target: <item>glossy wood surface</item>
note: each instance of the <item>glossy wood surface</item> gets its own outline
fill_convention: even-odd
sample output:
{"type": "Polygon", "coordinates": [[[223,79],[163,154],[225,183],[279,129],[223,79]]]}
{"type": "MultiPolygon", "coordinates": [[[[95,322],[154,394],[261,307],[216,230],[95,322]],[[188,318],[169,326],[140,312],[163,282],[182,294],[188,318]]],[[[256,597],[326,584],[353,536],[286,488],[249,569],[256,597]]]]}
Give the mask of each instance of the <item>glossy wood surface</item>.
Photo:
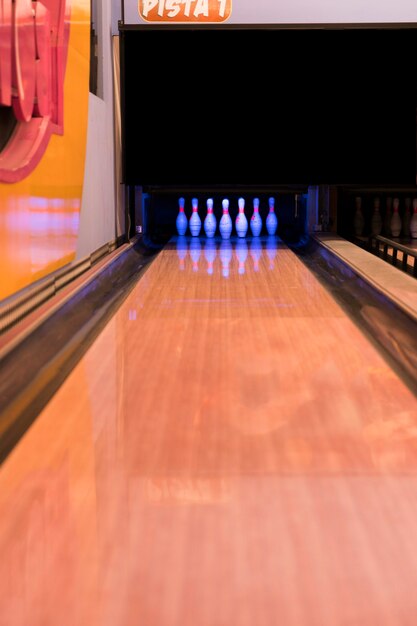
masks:
{"type": "Polygon", "coordinates": [[[319,233],[314,236],[321,244],[353,269],[358,275],[392,300],[411,317],[417,321],[417,281],[414,277],[394,266],[387,262],[364,249],[348,241],[337,235],[326,233],[319,233]]]}
{"type": "Polygon", "coordinates": [[[215,251],[197,242],[168,246],[152,264],[106,328],[0,469],[0,626],[406,626],[415,626],[417,611],[417,400],[309,271],[284,245],[250,245],[244,263],[245,249],[218,243],[215,251]]]}

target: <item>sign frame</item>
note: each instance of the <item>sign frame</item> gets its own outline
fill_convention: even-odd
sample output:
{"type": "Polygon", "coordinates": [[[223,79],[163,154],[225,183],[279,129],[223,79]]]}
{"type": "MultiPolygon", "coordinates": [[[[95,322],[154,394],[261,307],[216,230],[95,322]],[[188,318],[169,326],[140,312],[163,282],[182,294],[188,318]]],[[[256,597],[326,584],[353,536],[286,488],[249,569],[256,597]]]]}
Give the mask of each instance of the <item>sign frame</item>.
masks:
{"type": "MultiPolygon", "coordinates": [[[[187,26],[191,28],[235,28],[239,29],[246,28],[268,29],[301,30],[326,29],[334,30],[341,29],[381,29],[381,30],[406,28],[404,29],[417,28],[417,7],[416,9],[416,21],[323,21],[289,22],[267,21],[257,22],[253,21],[235,22],[229,20],[229,18],[221,22],[197,21],[147,21],[143,19],[137,10],[137,21],[126,21],[127,11],[134,3],[136,7],[139,0],[121,0],[121,19],[118,23],[119,31],[150,27],[154,28],[159,26],[162,28],[183,28],[187,26]]],[[[233,8],[233,1],[236,5],[240,0],[231,0],[233,8]]]]}

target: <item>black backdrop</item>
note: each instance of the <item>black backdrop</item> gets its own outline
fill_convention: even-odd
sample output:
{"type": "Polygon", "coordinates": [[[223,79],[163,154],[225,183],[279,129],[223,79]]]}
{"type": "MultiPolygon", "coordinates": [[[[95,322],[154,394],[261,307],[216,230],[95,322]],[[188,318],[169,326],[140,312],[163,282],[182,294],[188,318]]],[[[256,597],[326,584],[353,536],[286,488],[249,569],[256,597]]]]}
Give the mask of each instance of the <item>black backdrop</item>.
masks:
{"type": "Polygon", "coordinates": [[[366,29],[308,30],[251,29],[243,28],[168,29],[148,26],[141,29],[121,31],[123,149],[124,181],[128,184],[155,185],[195,185],[354,184],[414,184],[416,175],[416,144],[417,30],[411,28],[379,30],[366,29]]]}

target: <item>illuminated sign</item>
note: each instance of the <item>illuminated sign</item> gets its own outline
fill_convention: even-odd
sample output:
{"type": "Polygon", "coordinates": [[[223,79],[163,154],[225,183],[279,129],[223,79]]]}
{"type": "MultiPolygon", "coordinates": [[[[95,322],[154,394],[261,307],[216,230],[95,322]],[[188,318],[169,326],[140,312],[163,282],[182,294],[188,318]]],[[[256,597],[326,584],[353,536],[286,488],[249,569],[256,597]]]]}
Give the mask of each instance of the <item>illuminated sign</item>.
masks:
{"type": "Polygon", "coordinates": [[[417,24],[417,0],[345,0],[232,0],[219,0],[123,0],[125,24],[162,23],[166,24],[185,23],[218,23],[255,25],[260,24],[274,24],[278,25],[293,24],[313,25],[342,24],[396,24],[400,23],[417,24]]]}
{"type": "MultiPolygon", "coordinates": [[[[0,105],[9,108],[14,126],[9,138],[0,154],[0,182],[14,183],[23,179],[36,167],[45,151],[52,133],[63,134],[63,121],[64,81],[69,35],[69,16],[70,4],[69,0],[45,0],[41,1],[23,0],[1,0],[0,5],[0,105]]],[[[0,125],[0,135],[4,131],[0,125]]]]}
{"type": "Polygon", "coordinates": [[[152,22],[209,22],[211,23],[222,22],[228,19],[231,13],[232,7],[232,0],[139,0],[138,6],[140,15],[145,21],[152,22]]]}

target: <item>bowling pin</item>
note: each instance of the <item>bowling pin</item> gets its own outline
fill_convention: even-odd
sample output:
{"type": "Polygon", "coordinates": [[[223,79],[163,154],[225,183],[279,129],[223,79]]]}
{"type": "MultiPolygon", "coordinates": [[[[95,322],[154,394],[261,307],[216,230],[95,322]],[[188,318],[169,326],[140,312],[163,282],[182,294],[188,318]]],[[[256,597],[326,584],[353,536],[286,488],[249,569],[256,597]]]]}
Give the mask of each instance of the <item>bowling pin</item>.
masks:
{"type": "Polygon", "coordinates": [[[178,237],[176,246],[177,250],[177,255],[179,259],[179,268],[182,272],[183,271],[185,267],[185,260],[188,251],[187,240],[185,236],[182,235],[178,237]]]}
{"type": "Polygon", "coordinates": [[[223,214],[220,220],[219,228],[222,239],[229,239],[232,231],[232,221],[229,212],[229,200],[225,198],[222,202],[223,214]]]}
{"type": "Polygon", "coordinates": [[[254,238],[251,243],[250,252],[253,262],[254,266],[254,271],[257,272],[259,271],[259,261],[262,255],[262,245],[259,239],[255,238],[254,238]]]}
{"type": "Polygon", "coordinates": [[[374,198],[374,205],[373,212],[371,220],[371,233],[373,236],[377,236],[381,234],[382,228],[382,218],[380,212],[380,198],[374,198]]]}
{"type": "Polygon", "coordinates": [[[179,204],[179,212],[176,219],[176,226],[179,237],[185,235],[188,225],[188,221],[186,216],[184,210],[185,199],[181,197],[178,202],[179,204]]]}
{"type": "Polygon", "coordinates": [[[247,259],[248,253],[248,247],[245,239],[238,239],[236,243],[236,248],[235,252],[238,262],[238,271],[239,275],[245,274],[245,264],[247,259]]]}
{"type": "Polygon", "coordinates": [[[204,254],[207,264],[207,274],[212,276],[213,272],[213,265],[217,254],[217,250],[216,243],[213,239],[208,239],[205,244],[204,250],[204,254]]]}
{"type": "Polygon", "coordinates": [[[198,199],[193,197],[192,202],[192,214],[189,223],[191,234],[193,237],[197,237],[200,233],[201,227],[201,221],[200,217],[198,213],[198,199]]]}
{"type": "Polygon", "coordinates": [[[259,199],[255,198],[253,201],[253,207],[254,211],[250,223],[252,234],[255,237],[259,236],[261,232],[262,228],[262,219],[259,213],[259,199]]]}
{"type": "Polygon", "coordinates": [[[275,213],[275,200],[272,196],[269,200],[269,211],[268,215],[266,219],[266,228],[269,235],[271,236],[275,235],[278,225],[278,219],[275,213]]]}
{"type": "Polygon", "coordinates": [[[245,201],[243,198],[239,198],[238,203],[239,211],[235,221],[236,230],[238,237],[245,237],[248,229],[248,222],[246,216],[244,212],[245,206],[245,201]]]}
{"type": "Polygon", "coordinates": [[[213,199],[207,199],[207,214],[204,221],[204,229],[207,237],[210,238],[214,237],[216,230],[217,225],[217,221],[215,216],[213,212],[213,199]]]}
{"type": "Polygon", "coordinates": [[[406,239],[410,237],[410,229],[411,213],[410,208],[411,210],[411,198],[407,197],[406,199],[405,197],[405,208],[403,222],[403,235],[406,239]]]}
{"type": "Polygon", "coordinates": [[[411,237],[413,238],[417,238],[417,199],[416,197],[413,201],[413,214],[410,223],[410,227],[411,237]]]}
{"type": "Polygon", "coordinates": [[[391,197],[387,197],[386,202],[386,210],[384,220],[384,234],[389,236],[391,235],[391,231],[390,226],[392,214],[391,210],[392,208],[392,199],[391,197]]]}
{"type": "Polygon", "coordinates": [[[231,242],[227,240],[221,241],[219,254],[222,265],[222,276],[226,278],[229,276],[229,267],[232,257],[233,251],[231,242]]]}
{"type": "Polygon", "coordinates": [[[199,268],[198,265],[201,253],[201,244],[199,239],[191,239],[189,248],[189,252],[192,262],[192,268],[194,272],[197,272],[199,268]]]}
{"type": "Polygon", "coordinates": [[[362,211],[362,197],[355,197],[355,204],[354,227],[354,232],[356,236],[361,236],[363,232],[364,228],[364,219],[362,211]]]}
{"type": "Polygon", "coordinates": [[[399,237],[400,235],[402,223],[401,218],[399,214],[399,199],[394,197],[393,206],[393,211],[390,223],[390,227],[391,233],[393,237],[399,237]]]}

